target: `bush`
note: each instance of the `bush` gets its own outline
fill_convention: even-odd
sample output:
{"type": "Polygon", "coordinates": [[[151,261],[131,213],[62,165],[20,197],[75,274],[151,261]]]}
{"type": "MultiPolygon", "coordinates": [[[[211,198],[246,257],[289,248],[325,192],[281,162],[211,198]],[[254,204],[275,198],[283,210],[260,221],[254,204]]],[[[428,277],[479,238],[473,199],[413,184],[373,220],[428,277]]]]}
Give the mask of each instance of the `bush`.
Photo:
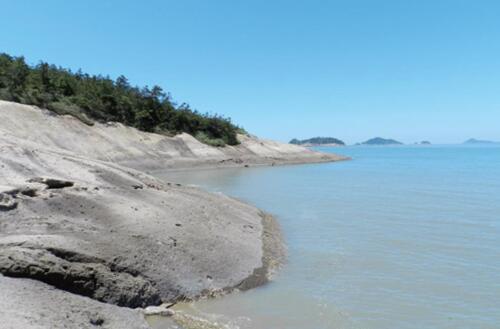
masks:
{"type": "Polygon", "coordinates": [[[0,98],[1,100],[10,101],[14,101],[14,100],[11,94],[6,88],[2,88],[1,90],[0,88],[0,98]]]}
{"type": "Polygon", "coordinates": [[[85,115],[79,107],[73,104],[69,104],[62,102],[52,102],[48,104],[47,109],[56,113],[60,115],[69,115],[73,116],[81,121],[86,124],[90,126],[94,125],[94,122],[85,115]]]}
{"type": "Polygon", "coordinates": [[[211,138],[207,136],[204,132],[198,132],[195,136],[196,139],[201,142],[208,145],[216,147],[221,147],[226,145],[224,144],[226,144],[224,140],[219,138],[211,138]]]}

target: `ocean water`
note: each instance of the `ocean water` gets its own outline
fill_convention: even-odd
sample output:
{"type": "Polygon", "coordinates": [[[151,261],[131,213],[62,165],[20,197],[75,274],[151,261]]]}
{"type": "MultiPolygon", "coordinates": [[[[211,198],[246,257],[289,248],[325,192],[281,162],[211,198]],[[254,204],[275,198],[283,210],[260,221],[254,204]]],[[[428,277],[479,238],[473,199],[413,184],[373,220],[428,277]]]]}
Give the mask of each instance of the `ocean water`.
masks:
{"type": "MultiPolygon", "coordinates": [[[[288,259],[286,265],[270,284],[247,292],[232,294],[219,299],[206,300],[177,306],[179,313],[197,319],[198,327],[214,328],[361,329],[420,329],[424,328],[477,329],[500,328],[500,147],[432,146],[319,148],[320,150],[351,156],[354,160],[337,163],[163,173],[161,177],[182,183],[196,185],[212,191],[222,192],[255,205],[276,216],[283,230],[288,248],[288,259]]],[[[162,328],[161,322],[155,325],[162,328]]]]}

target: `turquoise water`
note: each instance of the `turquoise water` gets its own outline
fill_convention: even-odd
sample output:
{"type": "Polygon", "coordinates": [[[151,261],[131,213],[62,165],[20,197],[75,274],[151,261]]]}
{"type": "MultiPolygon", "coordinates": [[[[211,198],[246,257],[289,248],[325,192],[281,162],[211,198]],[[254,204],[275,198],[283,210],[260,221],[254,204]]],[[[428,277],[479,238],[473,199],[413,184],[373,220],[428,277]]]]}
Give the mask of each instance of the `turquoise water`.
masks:
{"type": "Polygon", "coordinates": [[[181,307],[187,312],[229,328],[252,328],[323,329],[330,328],[403,329],[444,328],[463,329],[500,328],[500,147],[426,146],[405,146],[401,147],[366,147],[322,148],[324,152],[335,152],[353,157],[352,161],[325,164],[180,172],[167,173],[162,176],[174,181],[201,186],[212,191],[222,192],[251,203],[275,215],[281,224],[288,246],[288,262],[272,283],[264,287],[214,300],[203,301],[181,307]]]}

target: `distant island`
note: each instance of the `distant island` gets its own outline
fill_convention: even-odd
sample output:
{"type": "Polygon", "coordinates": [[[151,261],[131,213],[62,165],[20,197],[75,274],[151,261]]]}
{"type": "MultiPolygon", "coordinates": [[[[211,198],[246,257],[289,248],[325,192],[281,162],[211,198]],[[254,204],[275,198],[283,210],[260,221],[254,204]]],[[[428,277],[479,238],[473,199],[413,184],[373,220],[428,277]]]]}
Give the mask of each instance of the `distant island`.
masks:
{"type": "Polygon", "coordinates": [[[401,145],[404,144],[400,142],[393,139],[387,139],[379,137],[378,137],[367,140],[359,145],[401,145]]]}
{"type": "Polygon", "coordinates": [[[288,143],[292,144],[306,146],[320,146],[320,145],[324,146],[328,145],[333,146],[345,146],[345,142],[339,139],[331,137],[316,137],[312,138],[303,140],[293,139],[288,143]]]}
{"type": "Polygon", "coordinates": [[[500,144],[500,142],[485,140],[480,140],[472,138],[464,142],[463,144],[500,144]]]}
{"type": "Polygon", "coordinates": [[[423,141],[419,142],[415,142],[416,145],[431,145],[431,142],[429,141],[423,141]]]}

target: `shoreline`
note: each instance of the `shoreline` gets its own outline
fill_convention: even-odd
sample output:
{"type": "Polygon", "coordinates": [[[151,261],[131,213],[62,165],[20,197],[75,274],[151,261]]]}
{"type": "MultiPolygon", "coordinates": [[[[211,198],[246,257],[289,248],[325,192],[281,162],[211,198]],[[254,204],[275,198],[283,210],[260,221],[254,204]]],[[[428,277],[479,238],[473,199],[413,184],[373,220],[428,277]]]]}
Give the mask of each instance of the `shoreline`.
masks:
{"type": "MultiPolygon", "coordinates": [[[[59,190],[43,185],[46,180],[37,180],[33,183],[16,185],[11,182],[1,190],[2,195],[13,195],[17,207],[0,212],[0,221],[4,228],[0,235],[0,286],[4,287],[14,280],[27,289],[38,289],[38,298],[43,304],[35,304],[29,309],[21,308],[14,319],[8,314],[14,310],[6,305],[0,318],[8,324],[39,316],[39,312],[63,313],[78,323],[75,327],[84,327],[82,320],[90,307],[96,308],[103,303],[113,304],[122,299],[121,294],[136,285],[124,274],[131,272],[144,284],[156,277],[160,285],[147,290],[162,288],[162,278],[176,273],[157,265],[163,263],[172,264],[169,258],[181,264],[187,261],[183,254],[197,254],[202,263],[194,267],[183,265],[180,275],[184,277],[198,267],[209,271],[202,287],[196,288],[202,276],[196,273],[185,283],[188,290],[176,296],[167,285],[163,293],[159,291],[163,303],[226,295],[235,290],[246,290],[265,284],[284,261],[285,248],[277,219],[253,206],[224,195],[213,194],[194,187],[187,187],[157,179],[133,170],[98,162],[89,168],[105,181],[91,189],[91,180],[74,180],[76,174],[85,175],[80,166],[80,159],[71,157],[67,154],[62,157],[76,166],[69,168],[73,175],[50,184],[65,186],[59,190]],[[112,219],[118,222],[107,230],[72,233],[73,229],[85,225],[99,225],[103,205],[107,212],[124,211],[121,199],[128,203],[143,200],[139,208],[157,207],[169,194],[175,197],[177,209],[187,214],[203,215],[194,227],[193,238],[173,234],[172,229],[167,229],[140,221],[142,227],[137,227],[132,215],[136,210],[112,219]],[[59,266],[85,277],[83,270],[88,266],[97,271],[101,286],[108,291],[104,300],[98,295],[89,295],[92,299],[85,301],[86,297],[53,283],[49,276],[30,269],[40,268],[49,273],[56,271],[59,266]],[[130,237],[135,239],[143,237],[169,245],[164,251],[153,251],[148,243],[129,241],[130,237]],[[66,222],[65,227],[40,231],[39,226],[51,217],[55,217],[52,225],[66,222]],[[84,314],[67,310],[61,301],[70,298],[81,307],[84,314]],[[144,265],[155,262],[139,271],[134,254],[146,259],[144,265]],[[79,202],[82,215],[73,218],[74,201],[79,202]],[[212,213],[204,215],[193,208],[193,202],[212,213]],[[103,203],[92,217],[87,217],[92,208],[99,204],[102,197],[103,203]],[[224,222],[205,221],[213,216],[220,216],[224,222]],[[203,233],[197,228],[199,224],[208,226],[209,232],[203,233]],[[178,256],[161,258],[179,248],[178,256]],[[126,236],[130,236],[124,244],[119,242],[126,236]],[[212,235],[219,236],[218,241],[212,239],[212,235]],[[114,280],[123,285],[115,287],[114,280]],[[211,253],[214,243],[219,245],[211,253]],[[190,201],[185,205],[185,195],[190,201]]],[[[40,163],[48,164],[60,158],[60,154],[37,152],[35,163],[27,163],[9,152],[15,146],[3,146],[0,163],[7,159],[17,161],[25,168],[40,163]]],[[[113,308],[107,308],[107,313],[98,312],[89,321],[104,321],[109,324],[109,328],[137,328],[118,325],[113,308]]],[[[142,312],[132,309],[138,306],[158,305],[154,295],[143,296],[144,304],[117,305],[131,307],[120,308],[122,312],[130,312],[142,318],[142,312]]],[[[6,294],[0,300],[0,305],[22,296],[18,291],[6,290],[6,294]]],[[[185,227],[189,230],[190,223],[176,215],[172,219],[176,226],[185,227]]],[[[130,300],[136,300],[135,292],[131,290],[130,300]]],[[[44,169],[35,165],[34,172],[44,169]]],[[[171,211],[161,211],[165,216],[171,211]]],[[[23,149],[20,158],[28,150],[23,149]]],[[[73,281],[63,281],[64,285],[73,281]]],[[[90,160],[85,160],[85,167],[90,160]]],[[[31,327],[25,323],[24,328],[31,327]]]]}
{"type": "Polygon", "coordinates": [[[148,175],[147,170],[196,170],[297,164],[339,161],[347,158],[308,150],[301,147],[241,135],[242,145],[220,149],[202,144],[187,134],[171,137],[142,132],[119,124],[99,124],[89,127],[71,117],[54,115],[34,107],[2,101],[0,105],[0,164],[2,168],[0,190],[0,285],[6,293],[0,297],[0,320],[14,328],[33,328],[38,325],[56,328],[55,324],[71,324],[70,328],[85,328],[90,324],[104,323],[111,329],[148,328],[142,312],[136,309],[158,304],[226,294],[234,290],[246,290],[265,284],[284,262],[286,249],[278,222],[274,217],[251,205],[224,195],[211,193],[195,187],[187,187],[148,175]],[[18,308],[8,302],[17,299],[19,305],[26,297],[32,301],[29,307],[18,308]],[[7,289],[13,279],[19,289],[7,289]],[[119,318],[128,318],[133,325],[125,325],[119,318]],[[37,299],[30,295],[36,291],[37,299]]]}
{"type": "MultiPolygon", "coordinates": [[[[180,304],[195,303],[201,299],[209,300],[216,298],[224,298],[226,295],[240,291],[241,292],[259,287],[269,283],[273,277],[281,268],[285,264],[287,255],[286,246],[282,233],[279,222],[275,217],[261,210],[261,222],[263,226],[262,237],[262,267],[254,269],[253,273],[234,287],[228,287],[220,291],[201,296],[195,299],[178,301],[180,304]]],[[[156,308],[156,312],[148,314],[145,312],[144,317],[148,324],[154,328],[168,329],[172,326],[176,328],[180,325],[185,329],[196,328],[205,328],[208,324],[211,328],[220,329],[217,323],[208,323],[206,319],[200,319],[175,310],[177,303],[175,303],[163,308],[156,308]]]]}
{"type": "Polygon", "coordinates": [[[230,290],[237,290],[244,291],[258,287],[268,283],[284,264],[286,260],[286,246],[278,220],[273,216],[262,211],[260,212],[261,222],[263,228],[261,236],[262,242],[262,267],[254,269],[253,273],[230,290]]]}
{"type": "MultiPolygon", "coordinates": [[[[303,159],[290,159],[270,160],[252,161],[244,162],[246,161],[236,163],[231,161],[224,162],[223,164],[219,163],[219,160],[209,161],[199,161],[190,165],[182,165],[164,168],[149,169],[143,166],[135,164],[132,166],[128,165],[129,166],[153,175],[156,173],[163,172],[167,173],[170,172],[196,171],[213,170],[219,170],[239,168],[279,167],[313,164],[321,164],[335,162],[347,161],[352,160],[350,157],[343,157],[335,155],[331,157],[303,159]]],[[[122,165],[127,166],[127,162],[122,165]]]]}

